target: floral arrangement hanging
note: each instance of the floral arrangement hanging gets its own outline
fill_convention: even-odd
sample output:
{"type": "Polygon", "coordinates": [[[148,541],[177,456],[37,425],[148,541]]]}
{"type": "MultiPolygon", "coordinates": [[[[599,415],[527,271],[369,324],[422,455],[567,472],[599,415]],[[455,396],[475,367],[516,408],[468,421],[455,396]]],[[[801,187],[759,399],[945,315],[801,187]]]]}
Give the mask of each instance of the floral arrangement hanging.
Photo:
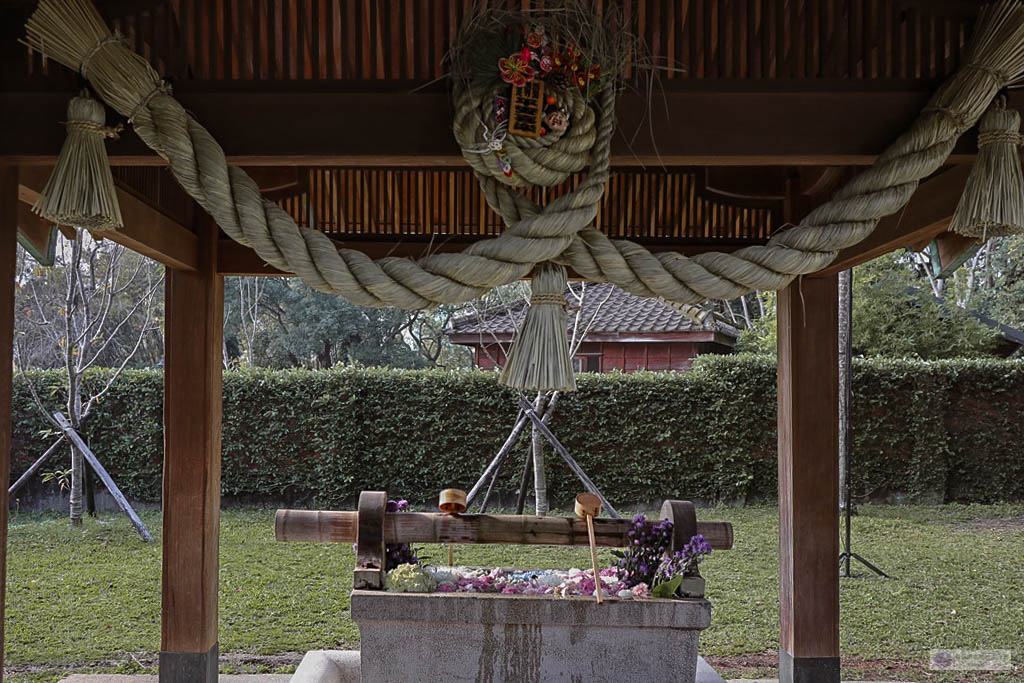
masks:
{"type": "Polygon", "coordinates": [[[612,84],[621,69],[619,43],[587,4],[575,1],[541,11],[510,12],[491,8],[472,16],[461,31],[450,54],[452,74],[456,82],[456,114],[454,132],[466,159],[479,172],[512,186],[552,186],[562,183],[570,174],[584,168],[596,138],[596,94],[612,84]]]}

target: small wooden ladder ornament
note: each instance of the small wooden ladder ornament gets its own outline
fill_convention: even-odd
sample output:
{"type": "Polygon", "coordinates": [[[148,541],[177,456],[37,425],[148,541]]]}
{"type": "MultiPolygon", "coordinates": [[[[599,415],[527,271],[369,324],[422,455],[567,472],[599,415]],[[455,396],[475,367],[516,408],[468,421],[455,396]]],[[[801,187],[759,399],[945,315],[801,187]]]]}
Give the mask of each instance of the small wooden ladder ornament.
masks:
{"type": "Polygon", "coordinates": [[[598,604],[602,604],[601,579],[598,566],[593,518],[601,512],[601,501],[599,497],[590,493],[580,493],[575,500],[575,514],[586,518],[595,583],[594,595],[598,604]]]}
{"type": "MultiPolygon", "coordinates": [[[[465,491],[455,488],[442,490],[439,497],[439,508],[442,512],[450,514],[456,514],[464,512],[467,508],[467,495],[465,491]]],[[[451,568],[454,564],[454,543],[449,543],[449,565],[451,568]]]]}

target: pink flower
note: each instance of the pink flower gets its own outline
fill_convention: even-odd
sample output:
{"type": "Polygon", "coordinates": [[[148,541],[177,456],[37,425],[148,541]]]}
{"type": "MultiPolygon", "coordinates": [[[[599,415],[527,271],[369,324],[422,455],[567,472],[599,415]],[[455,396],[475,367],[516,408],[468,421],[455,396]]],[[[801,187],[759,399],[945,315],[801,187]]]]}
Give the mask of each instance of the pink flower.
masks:
{"type": "Polygon", "coordinates": [[[437,586],[437,591],[445,593],[455,592],[457,589],[455,585],[448,583],[442,583],[437,586]]]}
{"type": "Polygon", "coordinates": [[[631,591],[634,599],[646,599],[650,598],[650,591],[648,585],[642,582],[633,587],[631,591]]]}
{"type": "Polygon", "coordinates": [[[534,69],[528,63],[528,59],[524,59],[521,55],[513,54],[508,57],[499,59],[499,67],[503,81],[511,84],[517,87],[521,87],[527,82],[534,78],[534,69]]]}
{"type": "Polygon", "coordinates": [[[502,594],[520,594],[521,590],[513,584],[507,584],[501,591],[502,594]]]}

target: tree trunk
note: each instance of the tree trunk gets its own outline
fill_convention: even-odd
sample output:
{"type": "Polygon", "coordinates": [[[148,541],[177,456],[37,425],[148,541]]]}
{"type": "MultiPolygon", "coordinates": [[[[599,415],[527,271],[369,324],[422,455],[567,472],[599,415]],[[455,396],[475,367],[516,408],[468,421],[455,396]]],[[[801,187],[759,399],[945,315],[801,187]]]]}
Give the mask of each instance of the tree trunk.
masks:
{"type": "Polygon", "coordinates": [[[847,464],[850,447],[849,427],[850,423],[852,333],[852,270],[846,270],[839,273],[838,281],[839,293],[838,324],[839,364],[839,502],[840,509],[844,510],[849,503],[847,499],[847,464]]]}
{"type": "Polygon", "coordinates": [[[750,329],[753,327],[747,302],[745,296],[741,296],[740,299],[744,319],[745,323],[746,329],[750,329]]]}
{"type": "Polygon", "coordinates": [[[96,517],[96,508],[94,478],[89,467],[83,467],[83,474],[85,494],[85,501],[86,513],[92,517],[96,517]]]}
{"type": "Polygon", "coordinates": [[[324,341],[323,346],[318,358],[318,363],[321,369],[326,369],[331,367],[331,361],[332,345],[330,341],[324,341]]]}
{"type": "Polygon", "coordinates": [[[83,522],[83,492],[84,458],[73,445],[70,447],[71,457],[71,479],[69,497],[69,518],[71,526],[80,526],[83,522]]]}
{"type": "MultiPolygon", "coordinates": [[[[69,518],[72,526],[80,526],[83,522],[84,482],[87,475],[85,460],[82,454],[74,444],[70,444],[72,474],[69,495],[69,518]]],[[[69,392],[68,409],[71,416],[71,423],[75,430],[79,431],[80,423],[78,417],[81,407],[79,378],[76,376],[71,384],[72,391],[69,392]]]]}
{"type": "MultiPolygon", "coordinates": [[[[70,423],[76,430],[79,429],[82,404],[81,397],[81,379],[79,369],[80,355],[76,356],[72,351],[73,347],[74,330],[73,319],[78,313],[79,305],[85,305],[79,299],[82,251],[82,238],[79,234],[72,243],[72,256],[70,265],[67,270],[67,289],[65,319],[65,366],[68,378],[67,412],[70,423]]],[[[74,445],[69,443],[71,458],[71,468],[72,472],[69,495],[69,519],[72,526],[82,525],[84,458],[74,445]]]]}
{"type": "MultiPolygon", "coordinates": [[[[545,517],[549,510],[546,488],[543,447],[543,438],[536,426],[532,426],[531,435],[531,444],[534,474],[535,510],[536,517],[545,517]]],[[[544,392],[538,392],[534,405],[534,410],[538,415],[542,414],[542,410],[544,402],[544,392]]]]}

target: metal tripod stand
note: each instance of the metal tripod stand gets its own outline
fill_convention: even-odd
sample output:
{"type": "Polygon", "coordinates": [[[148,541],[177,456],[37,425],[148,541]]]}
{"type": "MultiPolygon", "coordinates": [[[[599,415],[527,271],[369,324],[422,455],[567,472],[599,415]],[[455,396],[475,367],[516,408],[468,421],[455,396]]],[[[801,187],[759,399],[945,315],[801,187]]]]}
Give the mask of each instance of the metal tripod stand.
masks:
{"type": "Polygon", "coordinates": [[[852,319],[852,298],[853,270],[847,270],[839,274],[840,291],[839,289],[839,341],[840,361],[843,372],[841,372],[839,427],[840,431],[839,448],[843,451],[841,480],[845,495],[845,504],[843,508],[845,523],[844,548],[839,557],[839,566],[844,577],[851,578],[851,560],[856,560],[880,577],[891,578],[886,573],[851,549],[851,518],[853,505],[850,479],[849,434],[851,397],[852,319]]]}

